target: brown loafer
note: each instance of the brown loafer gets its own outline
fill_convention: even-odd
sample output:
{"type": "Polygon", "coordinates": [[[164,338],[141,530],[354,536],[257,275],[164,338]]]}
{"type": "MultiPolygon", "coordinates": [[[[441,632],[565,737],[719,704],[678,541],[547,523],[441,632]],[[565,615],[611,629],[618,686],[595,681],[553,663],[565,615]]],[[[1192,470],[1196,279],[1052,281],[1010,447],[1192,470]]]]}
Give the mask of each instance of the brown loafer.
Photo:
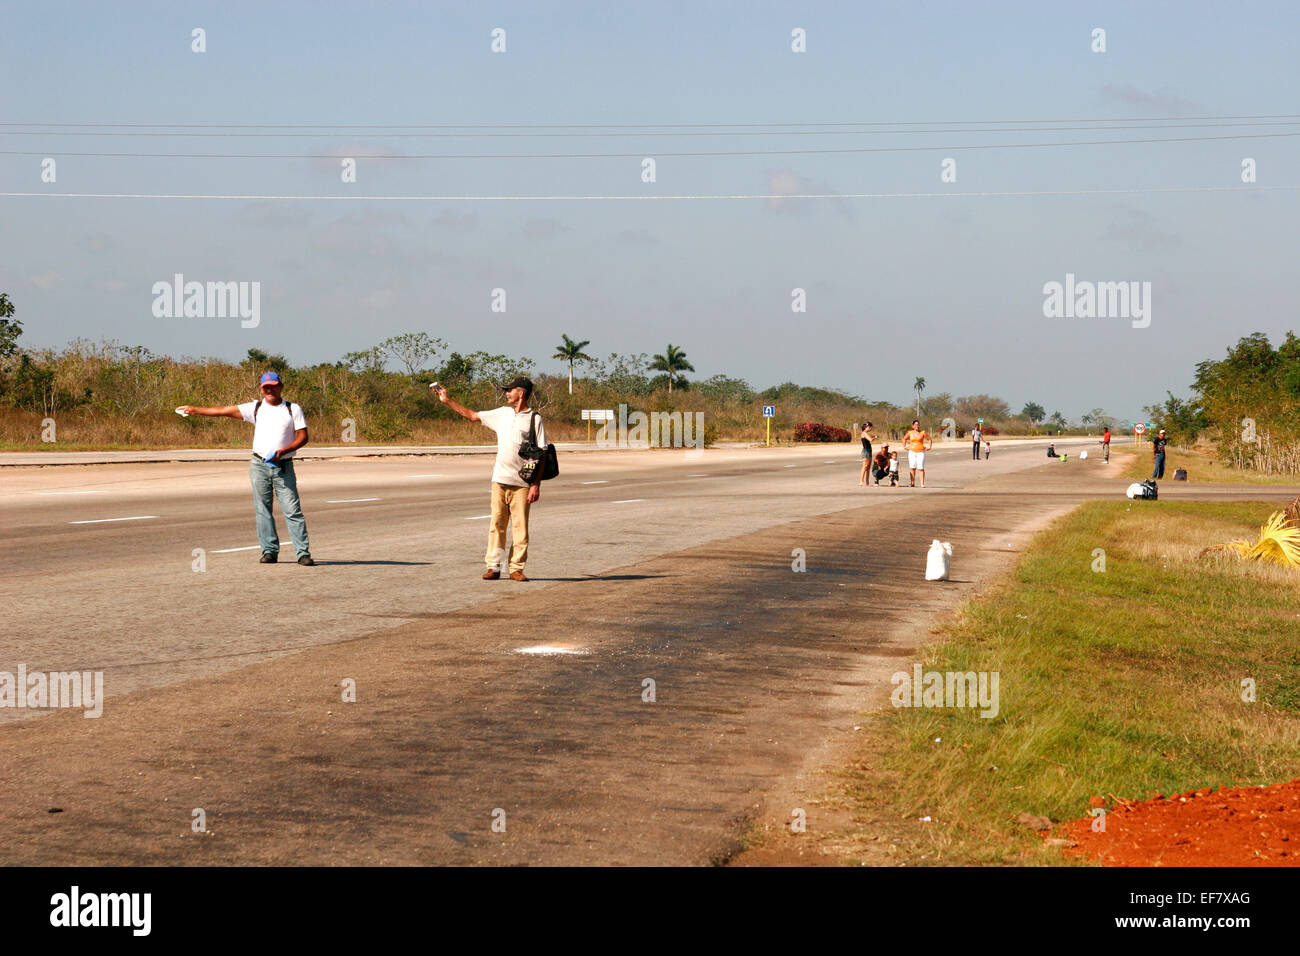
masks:
{"type": "Polygon", "coordinates": [[[529,580],[521,570],[510,571],[509,578],[513,581],[525,582],[529,580]]]}
{"type": "Polygon", "coordinates": [[[482,580],[496,580],[500,578],[500,571],[493,568],[488,568],[482,576],[482,580]]]}

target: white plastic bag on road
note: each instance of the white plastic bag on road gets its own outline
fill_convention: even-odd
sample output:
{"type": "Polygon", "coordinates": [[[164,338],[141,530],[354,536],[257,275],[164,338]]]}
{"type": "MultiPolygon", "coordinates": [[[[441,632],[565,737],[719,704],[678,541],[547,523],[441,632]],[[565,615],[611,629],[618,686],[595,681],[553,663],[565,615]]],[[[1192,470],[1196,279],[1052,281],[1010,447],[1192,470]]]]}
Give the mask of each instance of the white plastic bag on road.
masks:
{"type": "Polygon", "coordinates": [[[1144,489],[1142,483],[1133,483],[1126,489],[1126,497],[1130,499],[1139,499],[1144,497],[1144,489]]]}
{"type": "Polygon", "coordinates": [[[950,543],[933,540],[927,555],[926,581],[944,581],[949,580],[952,552],[952,547],[950,543]]]}

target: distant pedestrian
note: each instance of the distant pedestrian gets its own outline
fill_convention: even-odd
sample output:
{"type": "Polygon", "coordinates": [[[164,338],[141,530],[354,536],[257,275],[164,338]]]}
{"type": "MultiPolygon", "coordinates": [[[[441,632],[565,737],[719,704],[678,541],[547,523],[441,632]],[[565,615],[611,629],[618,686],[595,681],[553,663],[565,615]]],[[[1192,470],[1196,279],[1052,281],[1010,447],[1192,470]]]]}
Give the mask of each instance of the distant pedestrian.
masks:
{"type": "Polygon", "coordinates": [[[868,421],[863,425],[860,436],[862,445],[861,452],[862,464],[859,485],[867,485],[868,471],[873,459],[872,443],[877,439],[872,423],[868,421]]]}
{"type": "Polygon", "coordinates": [[[991,444],[988,440],[984,440],[984,456],[985,460],[989,459],[991,451],[991,444]]]}
{"type": "Polygon", "coordinates": [[[208,407],[182,406],[176,410],[182,414],[235,418],[254,424],[253,447],[250,465],[250,479],[254,494],[256,523],[262,563],[277,563],[280,546],[272,509],[272,493],[277,497],[300,565],[315,566],[309,548],[307,529],[300,505],[293,462],[294,452],[308,443],[308,431],[301,407],[281,399],[282,381],[275,371],[267,371],[260,378],[261,399],[236,406],[208,407]]]}
{"type": "Polygon", "coordinates": [[[980,456],[982,435],[982,430],[978,424],[971,430],[971,437],[973,445],[973,459],[978,460],[980,456]]]}
{"type": "Polygon", "coordinates": [[[921,428],[920,420],[914,420],[911,428],[904,437],[905,444],[908,450],[910,486],[915,487],[918,471],[920,476],[921,488],[925,487],[925,452],[932,447],[932,439],[925,430],[921,428]]]}
{"type": "Polygon", "coordinates": [[[1112,436],[1108,425],[1105,426],[1103,435],[1101,441],[1103,448],[1104,462],[1109,463],[1109,453],[1112,436]]]}
{"type": "Polygon", "coordinates": [[[1152,441],[1154,459],[1153,480],[1162,480],[1164,476],[1166,457],[1165,449],[1168,442],[1165,429],[1160,429],[1157,436],[1152,441]]]}
{"type": "Polygon", "coordinates": [[[436,382],[430,385],[441,402],[466,419],[482,423],[497,434],[497,453],[492,474],[491,519],[483,580],[500,579],[500,561],[505,552],[507,524],[511,527],[513,542],[509,557],[509,578],[515,581],[527,581],[524,571],[529,545],[529,506],[540,497],[541,471],[531,484],[519,476],[525,462],[519,453],[520,445],[533,433],[538,447],[545,448],[547,444],[542,419],[528,406],[534,384],[526,377],[518,376],[502,387],[507,404],[495,409],[475,412],[449,398],[446,388],[436,382]]]}

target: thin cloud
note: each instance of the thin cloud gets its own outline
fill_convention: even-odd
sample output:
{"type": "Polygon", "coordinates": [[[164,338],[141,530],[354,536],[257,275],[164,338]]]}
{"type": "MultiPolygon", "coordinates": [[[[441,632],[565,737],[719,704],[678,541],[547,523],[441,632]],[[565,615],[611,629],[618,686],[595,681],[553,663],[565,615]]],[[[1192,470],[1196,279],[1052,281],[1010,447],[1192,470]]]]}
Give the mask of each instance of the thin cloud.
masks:
{"type": "Polygon", "coordinates": [[[438,229],[444,229],[455,233],[466,234],[475,230],[479,223],[478,213],[471,211],[463,213],[458,213],[451,209],[442,209],[431,219],[431,225],[438,229]]]}
{"type": "Polygon", "coordinates": [[[242,206],[239,213],[239,221],[242,226],[267,228],[300,228],[305,226],[312,220],[312,212],[301,204],[283,203],[252,203],[242,206]]]}
{"type": "Polygon", "coordinates": [[[1131,243],[1146,249],[1173,249],[1183,245],[1183,239],[1179,236],[1161,229],[1158,223],[1149,213],[1136,209],[1124,209],[1122,218],[1111,221],[1101,239],[1131,243]]]}
{"type": "Polygon", "coordinates": [[[1206,108],[1202,105],[1170,93],[1149,93],[1130,84],[1115,85],[1106,83],[1099,91],[1099,98],[1104,103],[1125,105],[1142,111],[1160,114],[1185,114],[1206,112],[1206,108]]]}
{"type": "Polygon", "coordinates": [[[28,284],[47,291],[52,290],[62,283],[63,279],[61,274],[53,270],[42,273],[29,275],[25,278],[28,284]]]}
{"type": "Polygon", "coordinates": [[[568,226],[564,225],[560,220],[549,217],[535,217],[527,219],[523,225],[523,234],[530,239],[550,239],[570,230],[568,226]]]}
{"type": "Polygon", "coordinates": [[[84,245],[87,250],[93,253],[98,253],[107,251],[112,248],[114,244],[112,239],[106,234],[101,232],[88,234],[84,239],[84,245]]]}
{"type": "Polygon", "coordinates": [[[626,244],[643,246],[656,245],[660,244],[660,240],[655,236],[647,231],[639,229],[625,229],[615,236],[616,241],[626,244]]]}
{"type": "Polygon", "coordinates": [[[806,214],[810,205],[830,202],[847,219],[852,220],[854,216],[851,206],[843,199],[816,200],[785,198],[800,195],[822,195],[839,196],[840,192],[825,181],[810,179],[789,168],[766,170],[768,199],[766,203],[769,209],[780,214],[806,214]]]}

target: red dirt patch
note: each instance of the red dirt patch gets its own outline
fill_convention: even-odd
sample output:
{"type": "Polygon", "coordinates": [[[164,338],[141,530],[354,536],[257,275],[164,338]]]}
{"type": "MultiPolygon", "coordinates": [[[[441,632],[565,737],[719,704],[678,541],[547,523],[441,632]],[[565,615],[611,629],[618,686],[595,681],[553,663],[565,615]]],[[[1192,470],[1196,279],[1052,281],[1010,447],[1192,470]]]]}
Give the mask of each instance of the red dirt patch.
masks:
{"type": "MultiPolygon", "coordinates": [[[[1289,782],[1264,787],[1222,788],[1216,793],[1207,788],[1138,803],[1121,801],[1111,806],[1105,817],[1105,832],[1094,832],[1092,817],[1067,823],[1067,834],[1076,845],[1065,853],[1086,856],[1108,866],[1300,866],[1300,779],[1289,782]]],[[[1094,796],[1093,806],[1105,803],[1094,796]]]]}

